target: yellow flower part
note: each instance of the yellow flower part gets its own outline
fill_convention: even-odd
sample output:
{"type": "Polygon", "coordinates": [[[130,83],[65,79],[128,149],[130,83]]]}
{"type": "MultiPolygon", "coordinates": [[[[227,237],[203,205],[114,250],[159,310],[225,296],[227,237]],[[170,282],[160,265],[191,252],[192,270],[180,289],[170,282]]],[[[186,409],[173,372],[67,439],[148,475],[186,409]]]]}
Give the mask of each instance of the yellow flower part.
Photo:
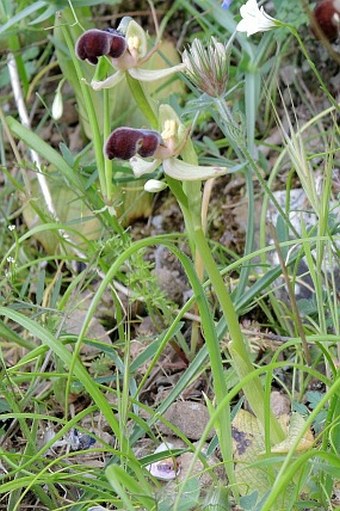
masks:
{"type": "Polygon", "coordinates": [[[165,119],[163,130],[161,134],[162,139],[165,141],[169,139],[173,138],[177,136],[177,129],[176,121],[173,119],[167,119],[166,121],[165,119]]]}

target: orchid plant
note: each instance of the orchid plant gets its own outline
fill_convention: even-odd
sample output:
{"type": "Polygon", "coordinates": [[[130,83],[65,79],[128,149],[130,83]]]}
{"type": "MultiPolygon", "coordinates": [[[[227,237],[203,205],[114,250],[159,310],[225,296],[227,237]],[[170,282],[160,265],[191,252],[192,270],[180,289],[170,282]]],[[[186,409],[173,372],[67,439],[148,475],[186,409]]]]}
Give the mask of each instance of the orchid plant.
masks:
{"type": "MultiPolygon", "coordinates": [[[[243,390],[252,409],[264,430],[270,431],[270,441],[272,445],[283,440],[284,434],[280,425],[271,412],[265,417],[264,392],[260,378],[256,375],[239,323],[233,301],[215,262],[205,235],[202,219],[202,202],[201,183],[239,169],[241,165],[221,166],[202,166],[198,164],[198,159],[187,129],[170,105],[160,105],[155,113],[149,98],[144,96],[141,104],[140,97],[136,94],[136,100],[141,109],[151,110],[146,117],[152,120],[150,128],[123,126],[116,127],[106,138],[103,149],[106,162],[117,159],[128,163],[136,177],[147,176],[151,178],[145,184],[145,191],[158,192],[168,186],[176,198],[182,210],[194,261],[201,260],[218,299],[229,330],[231,341],[228,346],[231,359],[240,380],[252,375],[252,379],[243,385],[243,390]],[[164,176],[163,180],[155,179],[153,173],[158,169],[162,169],[164,176]]],[[[89,29],[76,42],[76,56],[97,67],[90,86],[97,91],[115,86],[126,74],[137,83],[160,78],[178,72],[184,72],[194,85],[213,100],[219,109],[224,113],[229,124],[226,133],[237,155],[241,152],[255,171],[257,167],[239,135],[233,136],[229,130],[239,130],[231,118],[224,97],[227,87],[230,48],[233,36],[226,46],[213,38],[207,48],[197,39],[183,54],[182,64],[161,71],[144,70],[143,66],[155,49],[148,52],[145,31],[133,20],[125,18],[117,30],[111,29],[105,30],[89,29]],[[117,70],[114,74],[104,78],[102,64],[108,58],[117,70]]],[[[226,406],[222,408],[227,391],[220,350],[213,333],[203,325],[206,343],[210,358],[216,398],[216,406],[220,408],[218,433],[223,457],[230,483],[235,483],[232,461],[230,409],[226,406]]],[[[256,0],[249,0],[240,8],[241,20],[236,27],[237,32],[246,32],[248,36],[285,25],[268,15],[263,7],[259,8],[256,0]]]]}
{"type": "MultiPolygon", "coordinates": [[[[145,190],[156,191],[168,186],[176,198],[182,210],[194,260],[202,262],[217,295],[228,326],[232,342],[229,347],[230,355],[240,379],[254,371],[241,330],[233,302],[215,262],[205,236],[202,220],[202,204],[201,185],[202,181],[219,177],[240,167],[200,166],[188,131],[170,105],[160,105],[156,117],[150,128],[134,128],[127,126],[121,126],[114,129],[104,142],[104,154],[106,160],[118,159],[129,163],[136,177],[149,175],[161,166],[164,173],[164,182],[152,176],[145,186],[145,190]]],[[[210,96],[220,98],[225,94],[228,78],[229,55],[232,37],[227,47],[213,38],[206,49],[198,40],[194,41],[192,47],[183,53],[183,64],[162,71],[144,70],[140,68],[154,50],[148,53],[145,31],[132,19],[124,19],[117,30],[103,30],[92,29],[85,32],[76,42],[76,53],[79,58],[97,66],[91,85],[96,90],[114,87],[125,73],[138,82],[184,71],[197,87],[210,96]],[[101,65],[103,57],[111,59],[112,65],[117,69],[116,73],[103,79],[97,79],[102,72],[101,65]]],[[[207,331],[205,337],[212,364],[212,368],[217,406],[221,405],[227,392],[220,349],[215,337],[207,331]]],[[[224,407],[220,414],[221,427],[217,429],[221,439],[222,453],[230,482],[234,481],[234,477],[232,465],[230,412],[228,407],[224,407]]],[[[265,428],[263,388],[259,378],[254,376],[252,382],[244,387],[244,391],[255,414],[265,428]]],[[[271,438],[274,443],[282,440],[282,429],[272,415],[270,421],[271,438]]],[[[153,111],[147,96],[140,105],[140,98],[136,96],[137,104],[152,111],[146,118],[152,118],[153,111]]]]}
{"type": "Polygon", "coordinates": [[[186,129],[170,106],[161,104],[159,111],[159,116],[161,128],[160,132],[150,130],[121,127],[114,130],[106,142],[104,150],[105,154],[108,159],[118,158],[129,161],[135,177],[140,177],[146,174],[150,174],[162,165],[165,175],[173,179],[181,181],[193,181],[211,179],[226,174],[230,169],[218,166],[203,166],[191,164],[177,158],[186,143],[187,137],[186,129]]]}

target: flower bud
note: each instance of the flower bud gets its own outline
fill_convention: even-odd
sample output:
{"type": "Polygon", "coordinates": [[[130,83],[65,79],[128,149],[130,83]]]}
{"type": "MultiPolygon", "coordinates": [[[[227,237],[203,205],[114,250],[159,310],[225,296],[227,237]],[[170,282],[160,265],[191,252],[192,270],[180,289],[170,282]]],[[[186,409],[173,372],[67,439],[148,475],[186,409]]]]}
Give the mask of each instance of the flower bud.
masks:
{"type": "Polygon", "coordinates": [[[153,193],[157,193],[163,190],[167,187],[167,184],[164,182],[159,180],[153,179],[149,179],[144,185],[144,189],[146,192],[153,193]]]}
{"type": "Polygon", "coordinates": [[[119,58],[126,51],[127,43],[124,36],[114,29],[110,28],[105,30],[95,29],[88,30],[82,34],[76,42],[75,51],[78,58],[82,60],[86,60],[92,64],[96,65],[98,61],[98,57],[106,55],[112,58],[119,58]]]}
{"type": "Polygon", "coordinates": [[[64,80],[62,80],[59,84],[52,104],[51,111],[51,115],[54,120],[58,120],[62,117],[63,113],[63,99],[61,90],[64,82],[64,80]]]}
{"type": "Polygon", "coordinates": [[[202,91],[213,97],[217,97],[224,94],[227,84],[228,79],[229,57],[229,49],[212,37],[210,42],[206,48],[199,39],[195,39],[188,50],[183,51],[182,60],[186,67],[186,71],[191,81],[202,91]]]}

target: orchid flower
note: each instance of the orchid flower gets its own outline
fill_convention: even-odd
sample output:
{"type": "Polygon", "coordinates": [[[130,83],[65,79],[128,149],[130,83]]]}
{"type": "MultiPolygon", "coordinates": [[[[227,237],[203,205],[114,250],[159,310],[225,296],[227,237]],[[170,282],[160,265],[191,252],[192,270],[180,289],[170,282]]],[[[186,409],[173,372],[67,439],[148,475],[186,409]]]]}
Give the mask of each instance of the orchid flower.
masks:
{"type": "Polygon", "coordinates": [[[142,129],[138,129],[127,127],[119,127],[113,131],[106,142],[104,149],[104,153],[108,159],[118,158],[129,161],[135,176],[139,177],[145,174],[150,174],[162,164],[164,173],[171,178],[182,181],[191,181],[204,180],[226,174],[229,170],[225,167],[215,166],[202,166],[190,164],[179,159],[178,157],[186,142],[186,131],[184,126],[180,122],[177,116],[170,106],[166,105],[161,105],[160,110],[160,124],[162,128],[161,133],[153,130],[142,129]],[[144,159],[150,157],[154,158],[151,160],[144,159]]]}
{"type": "Polygon", "coordinates": [[[248,37],[258,32],[267,31],[280,25],[280,22],[274,18],[270,16],[265,12],[263,7],[259,7],[256,0],[248,0],[245,4],[240,7],[240,12],[242,19],[236,27],[236,30],[240,32],[246,32],[248,37]]]}
{"type": "Polygon", "coordinates": [[[113,87],[123,79],[125,72],[129,73],[134,78],[141,81],[152,81],[164,78],[176,72],[182,71],[185,65],[181,64],[172,67],[159,70],[152,70],[142,69],[141,67],[152,55],[155,51],[156,47],[147,53],[147,37],[145,32],[141,26],[130,18],[124,17],[117,30],[110,28],[104,30],[94,29],[88,30],[82,34],[76,42],[75,51],[78,58],[87,61],[91,64],[96,65],[100,56],[106,56],[110,58],[113,65],[117,70],[115,73],[104,80],[100,81],[93,79],[91,85],[94,90],[99,90],[113,87]]]}

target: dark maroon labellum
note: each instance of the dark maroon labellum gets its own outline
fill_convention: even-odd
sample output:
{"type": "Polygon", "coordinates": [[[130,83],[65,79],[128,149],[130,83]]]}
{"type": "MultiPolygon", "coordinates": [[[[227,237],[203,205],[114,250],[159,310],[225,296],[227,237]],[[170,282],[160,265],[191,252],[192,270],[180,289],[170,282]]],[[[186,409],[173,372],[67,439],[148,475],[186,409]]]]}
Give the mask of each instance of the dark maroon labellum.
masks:
{"type": "Polygon", "coordinates": [[[98,57],[105,55],[114,58],[119,58],[125,51],[127,47],[127,44],[124,36],[114,29],[109,29],[105,30],[91,29],[83,33],[76,42],[75,52],[79,59],[83,60],[87,60],[92,64],[96,65],[98,61],[98,57]]]}
{"type": "Polygon", "coordinates": [[[114,130],[106,142],[104,150],[105,154],[108,159],[112,159],[117,158],[127,160],[138,154],[143,157],[152,156],[155,152],[161,142],[161,137],[159,133],[154,131],[149,130],[135,129],[127,127],[121,127],[114,130]]]}
{"type": "MultiPolygon", "coordinates": [[[[339,0],[323,0],[315,7],[314,14],[314,18],[316,22],[319,26],[324,35],[330,42],[334,42],[338,38],[340,34],[340,4],[339,0]]],[[[313,31],[317,37],[318,35],[314,29],[313,31]]]]}
{"type": "Polygon", "coordinates": [[[156,150],[161,142],[161,138],[159,134],[157,132],[149,130],[143,130],[143,142],[141,146],[138,150],[138,154],[142,157],[148,157],[153,156],[156,150]]]}

